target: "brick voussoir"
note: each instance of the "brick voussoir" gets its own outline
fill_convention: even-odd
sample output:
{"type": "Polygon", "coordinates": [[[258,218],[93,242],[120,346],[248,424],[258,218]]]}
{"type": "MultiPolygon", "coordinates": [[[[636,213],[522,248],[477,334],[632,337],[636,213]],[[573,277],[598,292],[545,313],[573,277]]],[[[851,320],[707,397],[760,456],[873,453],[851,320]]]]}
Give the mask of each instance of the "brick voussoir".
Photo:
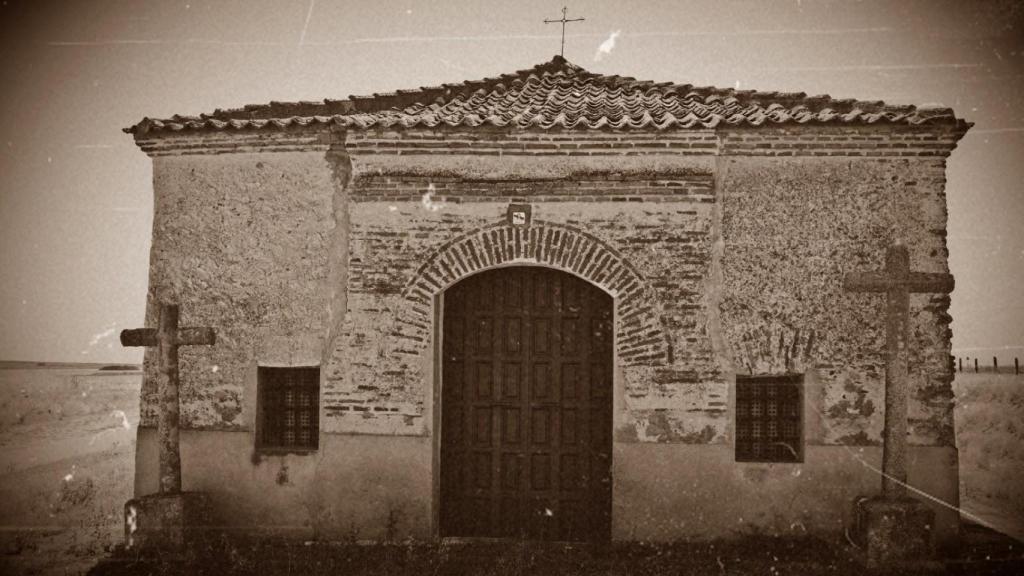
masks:
{"type": "MultiPolygon", "coordinates": [[[[661,324],[653,313],[654,308],[647,301],[646,281],[617,251],[586,232],[561,225],[536,222],[528,228],[519,228],[503,223],[473,230],[443,245],[420,266],[404,292],[403,302],[430,302],[433,296],[472,273],[511,261],[530,260],[574,273],[618,297],[619,333],[616,348],[622,354],[636,355],[642,353],[654,358],[668,357],[668,339],[661,324]]],[[[405,320],[416,332],[407,336],[413,341],[426,341],[430,325],[424,321],[430,312],[425,310],[417,318],[405,320]]]]}

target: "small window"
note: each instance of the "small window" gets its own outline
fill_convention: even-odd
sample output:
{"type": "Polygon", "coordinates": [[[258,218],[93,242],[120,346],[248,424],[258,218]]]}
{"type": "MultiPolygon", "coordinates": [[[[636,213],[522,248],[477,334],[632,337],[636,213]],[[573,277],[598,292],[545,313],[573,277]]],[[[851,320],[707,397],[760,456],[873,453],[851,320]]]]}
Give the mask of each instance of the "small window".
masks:
{"type": "Polygon", "coordinates": [[[741,462],[803,462],[802,425],[802,377],[798,375],[780,376],[736,376],[736,428],[735,459],[741,462]]]}
{"type": "Polygon", "coordinates": [[[257,447],[263,450],[292,450],[297,451],[316,450],[318,446],[319,418],[319,367],[258,367],[258,410],[257,447]]]}

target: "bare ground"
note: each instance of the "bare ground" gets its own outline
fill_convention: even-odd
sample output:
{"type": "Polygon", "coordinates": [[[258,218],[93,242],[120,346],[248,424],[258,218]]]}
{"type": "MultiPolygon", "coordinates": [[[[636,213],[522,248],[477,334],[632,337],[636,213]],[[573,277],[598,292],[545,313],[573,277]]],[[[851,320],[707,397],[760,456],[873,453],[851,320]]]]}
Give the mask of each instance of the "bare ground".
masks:
{"type": "Polygon", "coordinates": [[[82,574],[123,540],[122,506],[131,495],[134,471],[135,426],[138,420],[138,397],[141,380],[140,373],[98,372],[95,367],[50,368],[32,367],[0,369],[0,574],[82,574]]]}
{"type": "Polygon", "coordinates": [[[1019,575],[1024,573],[1024,558],[1009,559],[997,546],[981,552],[990,558],[962,558],[954,560],[872,570],[863,567],[858,551],[840,542],[817,538],[778,538],[751,536],[728,541],[658,544],[632,543],[574,546],[545,543],[514,542],[458,544],[419,543],[360,545],[321,542],[247,541],[225,536],[207,539],[185,557],[159,557],[140,559],[120,554],[102,562],[90,572],[90,576],[159,576],[177,574],[203,575],[294,574],[306,576],[331,575],[380,575],[409,576],[450,574],[500,576],[619,575],[780,575],[859,576],[964,574],[1019,575]],[[1003,555],[996,558],[990,556],[994,551],[1003,555]]]}
{"type": "Polygon", "coordinates": [[[964,372],[957,375],[954,385],[957,403],[955,410],[957,441],[960,460],[960,497],[965,519],[977,517],[987,525],[1024,542],[1024,375],[964,372]]]}

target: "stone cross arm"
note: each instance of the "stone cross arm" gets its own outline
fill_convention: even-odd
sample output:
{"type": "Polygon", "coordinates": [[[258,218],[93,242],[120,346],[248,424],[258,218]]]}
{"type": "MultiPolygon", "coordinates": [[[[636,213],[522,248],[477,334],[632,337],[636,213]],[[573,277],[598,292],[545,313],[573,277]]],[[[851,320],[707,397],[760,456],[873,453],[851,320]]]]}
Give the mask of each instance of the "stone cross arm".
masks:
{"type": "Polygon", "coordinates": [[[158,391],[160,398],[157,427],[158,437],[160,480],[160,492],[173,494],[181,492],[181,471],[179,437],[179,419],[180,415],[179,394],[179,367],[178,348],[187,345],[214,345],[216,340],[215,329],[210,327],[179,327],[179,306],[175,304],[160,304],[158,328],[129,329],[121,331],[120,340],[123,346],[155,347],[157,351],[158,373],[158,391]]]}
{"type": "Polygon", "coordinates": [[[887,292],[894,289],[914,293],[931,292],[948,293],[953,291],[955,285],[954,278],[951,274],[939,273],[911,272],[903,277],[895,277],[887,271],[868,271],[870,272],[848,273],[844,279],[844,287],[847,291],[860,292],[887,292]]]}
{"type": "Polygon", "coordinates": [[[844,279],[844,290],[855,292],[897,292],[918,293],[926,292],[948,293],[954,290],[954,278],[951,274],[940,273],[915,272],[910,270],[909,251],[905,245],[897,244],[889,247],[886,256],[886,265],[883,270],[848,273],[844,279]]]}
{"type": "Polygon", "coordinates": [[[845,291],[884,293],[886,297],[885,403],[883,441],[883,471],[882,490],[885,498],[898,499],[906,497],[907,392],[909,376],[909,293],[950,293],[954,287],[954,280],[951,274],[916,272],[910,270],[909,249],[904,244],[897,243],[887,248],[885,269],[846,274],[843,282],[845,291]]]}
{"type": "MultiPolygon", "coordinates": [[[[177,330],[176,341],[178,345],[214,345],[216,341],[216,330],[208,327],[182,327],[177,330]]],[[[121,332],[120,339],[122,346],[131,347],[155,347],[158,343],[158,330],[153,328],[144,328],[140,329],[126,329],[121,332]]]]}

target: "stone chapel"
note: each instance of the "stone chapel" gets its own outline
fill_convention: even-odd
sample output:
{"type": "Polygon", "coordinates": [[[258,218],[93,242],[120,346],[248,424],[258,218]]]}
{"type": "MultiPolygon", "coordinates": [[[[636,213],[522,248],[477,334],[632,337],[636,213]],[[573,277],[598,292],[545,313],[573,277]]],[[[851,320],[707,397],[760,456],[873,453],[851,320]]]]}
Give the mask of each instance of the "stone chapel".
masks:
{"type": "MultiPolygon", "coordinates": [[[[887,246],[898,240],[908,247],[913,268],[947,273],[945,161],[970,126],[950,110],[788,93],[725,89],[595,74],[558,57],[531,68],[486,79],[334,100],[254,105],[194,117],[148,118],[126,130],[153,164],[154,217],[146,324],[155,326],[157,302],[179,302],[183,323],[215,327],[217,345],[181,349],[181,458],[184,489],[211,494],[220,523],[297,538],[380,538],[387,531],[418,539],[490,537],[569,541],[704,539],[742,534],[843,533],[857,496],[878,493],[884,411],[885,298],[843,290],[844,273],[881,267],[887,246]]],[[[911,296],[908,452],[909,485],[938,500],[958,503],[958,460],[953,428],[948,294],[911,296]]],[[[155,354],[147,350],[136,458],[135,496],[158,491],[155,354]]],[[[957,535],[957,513],[926,500],[936,513],[935,539],[948,542],[957,535]]]]}

